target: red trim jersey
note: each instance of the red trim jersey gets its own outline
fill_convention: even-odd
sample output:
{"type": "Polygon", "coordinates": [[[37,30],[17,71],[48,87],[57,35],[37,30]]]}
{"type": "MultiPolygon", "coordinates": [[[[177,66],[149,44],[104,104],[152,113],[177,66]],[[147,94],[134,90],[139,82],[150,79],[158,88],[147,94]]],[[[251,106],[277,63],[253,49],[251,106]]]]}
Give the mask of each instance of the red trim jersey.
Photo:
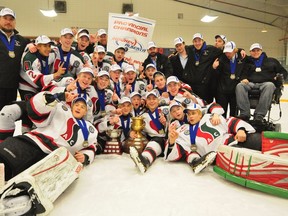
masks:
{"type": "MultiPolygon", "coordinates": [[[[213,126],[210,121],[211,114],[205,114],[200,121],[198,129],[196,133],[195,143],[194,143],[197,147],[197,153],[202,156],[211,151],[216,151],[219,145],[227,145],[234,141],[234,137],[237,133],[238,129],[243,128],[249,133],[255,132],[255,129],[249,124],[239,119],[232,117],[226,121],[223,116],[220,116],[221,122],[219,125],[213,126]]],[[[169,146],[168,142],[166,143],[164,152],[166,160],[171,161],[176,161],[180,159],[184,154],[188,155],[192,152],[191,149],[190,129],[190,124],[184,124],[176,130],[179,134],[179,136],[176,140],[174,146],[168,152],[169,146]],[[181,146],[184,150],[184,152],[178,147],[181,146]]]]}
{"type": "Polygon", "coordinates": [[[53,77],[53,70],[52,66],[55,60],[56,56],[55,52],[50,52],[48,59],[48,74],[46,75],[42,73],[42,72],[46,66],[46,62],[43,60],[41,60],[36,56],[41,54],[37,53],[26,52],[22,57],[21,66],[20,76],[21,78],[19,84],[19,89],[36,93],[40,92],[43,87],[48,85],[54,78],[53,77]],[[43,66],[44,68],[41,67],[43,66]]]}
{"type": "Polygon", "coordinates": [[[37,128],[25,134],[28,137],[34,141],[42,150],[44,152],[48,154],[54,150],[62,146],[68,149],[72,155],[79,151],[85,154],[89,157],[90,164],[94,159],[96,148],[98,131],[96,129],[89,121],[85,121],[88,131],[88,139],[86,144],[82,130],[77,121],[73,116],[70,107],[66,104],[61,102],[57,102],[55,106],[45,103],[44,94],[47,92],[40,92],[31,98],[30,102],[27,106],[28,113],[30,118],[37,128]]]}

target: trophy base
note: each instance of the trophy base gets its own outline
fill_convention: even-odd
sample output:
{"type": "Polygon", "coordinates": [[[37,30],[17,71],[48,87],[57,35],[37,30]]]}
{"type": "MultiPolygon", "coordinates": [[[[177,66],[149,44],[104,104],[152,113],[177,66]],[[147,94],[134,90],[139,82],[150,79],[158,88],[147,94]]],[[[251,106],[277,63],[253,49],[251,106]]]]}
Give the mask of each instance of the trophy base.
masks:
{"type": "Polygon", "coordinates": [[[128,154],[129,154],[129,147],[131,146],[135,146],[133,147],[137,148],[138,152],[141,153],[142,153],[148,142],[148,141],[145,137],[142,137],[138,138],[134,138],[136,139],[130,138],[126,141],[125,142],[123,147],[123,151],[128,154]]]}
{"type": "Polygon", "coordinates": [[[107,141],[104,149],[103,154],[115,154],[122,155],[123,151],[122,150],[121,143],[117,141],[107,141]]]}

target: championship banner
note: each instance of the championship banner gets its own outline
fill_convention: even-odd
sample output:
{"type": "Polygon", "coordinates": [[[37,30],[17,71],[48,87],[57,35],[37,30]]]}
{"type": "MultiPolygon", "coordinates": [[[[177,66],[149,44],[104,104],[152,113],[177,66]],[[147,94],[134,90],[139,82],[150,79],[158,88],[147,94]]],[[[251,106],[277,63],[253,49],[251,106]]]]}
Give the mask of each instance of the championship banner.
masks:
{"type": "Polygon", "coordinates": [[[108,38],[107,51],[114,53],[114,50],[120,45],[128,48],[128,50],[125,55],[125,61],[133,63],[136,69],[140,68],[139,67],[148,56],[147,50],[147,46],[148,42],[152,40],[153,33],[156,21],[136,16],[130,16],[125,14],[121,14],[109,13],[108,34],[108,38]]]}

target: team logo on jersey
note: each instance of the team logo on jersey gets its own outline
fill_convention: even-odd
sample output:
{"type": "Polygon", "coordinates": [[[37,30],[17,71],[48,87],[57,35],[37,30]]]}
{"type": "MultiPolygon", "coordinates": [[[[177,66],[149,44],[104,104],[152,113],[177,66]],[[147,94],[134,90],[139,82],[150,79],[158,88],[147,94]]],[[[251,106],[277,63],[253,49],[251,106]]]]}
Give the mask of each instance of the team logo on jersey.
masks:
{"type": "Polygon", "coordinates": [[[76,60],[73,64],[73,67],[78,68],[80,64],[80,62],[76,60]]]}
{"type": "Polygon", "coordinates": [[[90,107],[92,107],[92,101],[90,100],[88,100],[87,105],[90,107]]]}
{"type": "Polygon", "coordinates": [[[109,66],[105,66],[101,69],[106,71],[109,72],[110,68],[109,66]]]}
{"type": "Polygon", "coordinates": [[[197,136],[201,136],[199,137],[206,139],[207,143],[208,144],[209,144],[215,139],[220,136],[220,134],[218,130],[212,127],[210,127],[206,124],[208,123],[204,123],[198,130],[197,132],[197,136]]]}
{"type": "Polygon", "coordinates": [[[109,99],[113,96],[112,95],[111,93],[107,93],[106,96],[107,100],[111,100],[109,99]]]}
{"type": "Polygon", "coordinates": [[[139,87],[140,90],[144,90],[145,89],[145,85],[144,84],[140,84],[139,87]]]}
{"type": "Polygon", "coordinates": [[[191,133],[189,132],[191,131],[188,130],[184,131],[185,136],[186,135],[189,135],[191,133]]]}
{"type": "Polygon", "coordinates": [[[187,98],[182,102],[187,105],[188,104],[192,101],[191,100],[187,98]]]}
{"type": "Polygon", "coordinates": [[[62,105],[62,109],[65,111],[68,111],[68,108],[64,105],[62,105]]]}
{"type": "Polygon", "coordinates": [[[27,71],[31,68],[31,62],[29,61],[24,61],[23,67],[24,65],[24,70],[27,71]]]}
{"type": "Polygon", "coordinates": [[[83,57],[85,62],[89,61],[89,58],[86,56],[83,57]]]}
{"type": "Polygon", "coordinates": [[[207,51],[206,49],[203,53],[204,56],[207,56],[209,53],[208,49],[207,51]]]}
{"type": "Polygon", "coordinates": [[[68,119],[67,123],[66,127],[67,125],[66,131],[65,133],[60,135],[63,139],[65,139],[70,146],[73,146],[77,140],[78,138],[78,131],[81,130],[79,126],[77,125],[73,119],[74,118],[69,118],[71,119],[68,119]]]}
{"type": "Polygon", "coordinates": [[[16,40],[15,41],[15,46],[21,46],[20,41],[16,40]]]}
{"type": "Polygon", "coordinates": [[[169,109],[167,108],[163,108],[163,110],[162,111],[164,115],[168,115],[169,113],[169,109]]]}
{"type": "Polygon", "coordinates": [[[94,133],[95,130],[94,129],[92,126],[89,126],[89,131],[90,133],[94,133]]]}

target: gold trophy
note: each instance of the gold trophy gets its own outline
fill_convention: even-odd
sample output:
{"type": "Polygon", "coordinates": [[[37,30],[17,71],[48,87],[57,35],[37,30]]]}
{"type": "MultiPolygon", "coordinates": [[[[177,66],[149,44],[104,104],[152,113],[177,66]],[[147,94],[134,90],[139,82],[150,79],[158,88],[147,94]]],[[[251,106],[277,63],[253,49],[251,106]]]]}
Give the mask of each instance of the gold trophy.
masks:
{"type": "Polygon", "coordinates": [[[144,129],[145,125],[144,119],[142,116],[138,116],[136,117],[132,117],[132,122],[131,126],[132,130],[136,132],[137,136],[136,138],[130,138],[124,142],[123,150],[125,153],[129,153],[129,147],[131,146],[135,146],[138,150],[141,153],[144,149],[146,146],[148,142],[147,138],[143,136],[144,135],[140,132],[144,129]]]}
{"type": "Polygon", "coordinates": [[[120,137],[122,133],[122,130],[120,129],[110,129],[106,131],[106,135],[111,139],[107,141],[106,140],[106,144],[104,149],[103,154],[117,154],[121,155],[123,152],[122,153],[122,148],[120,140],[120,137]]]}

